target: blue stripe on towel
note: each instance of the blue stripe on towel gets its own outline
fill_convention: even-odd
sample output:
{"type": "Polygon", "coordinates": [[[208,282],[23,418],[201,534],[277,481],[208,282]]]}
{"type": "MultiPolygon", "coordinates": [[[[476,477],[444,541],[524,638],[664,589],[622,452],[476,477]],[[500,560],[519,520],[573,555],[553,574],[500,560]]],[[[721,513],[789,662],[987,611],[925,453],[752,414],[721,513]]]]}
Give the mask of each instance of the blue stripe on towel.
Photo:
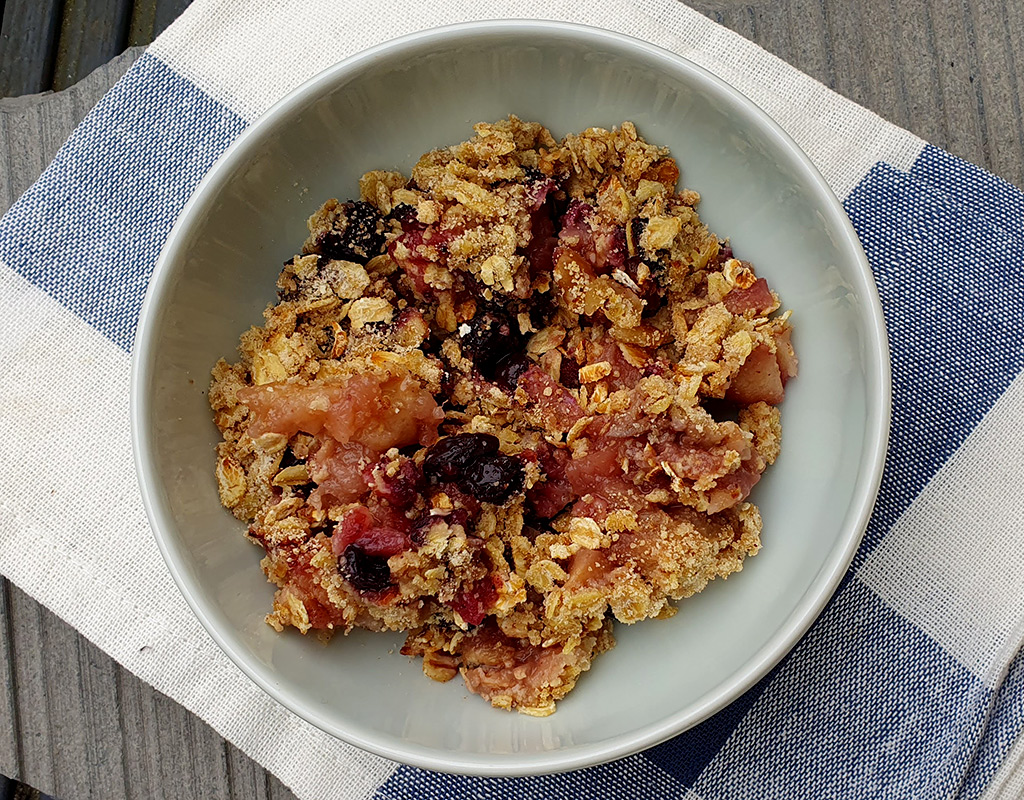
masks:
{"type": "Polygon", "coordinates": [[[161,248],[179,211],[210,166],[245,126],[245,122],[149,54],[144,54],[82,122],[45,172],[0,221],[0,259],[122,347],[130,349],[146,286],[161,248]]]}
{"type": "MultiPolygon", "coordinates": [[[[1024,366],[1024,340],[1018,334],[1024,322],[1024,253],[1019,239],[984,215],[984,209],[953,203],[953,173],[959,168],[965,184],[976,180],[977,168],[946,155],[942,160],[947,193],[914,176],[926,171],[917,163],[909,175],[878,163],[844,202],[874,272],[887,323],[893,374],[893,417],[887,465],[875,511],[856,563],[860,564],[929,480],[960,445],[1024,366]]],[[[936,155],[927,149],[920,158],[934,163],[936,155]]]]}
{"type": "Polygon", "coordinates": [[[1000,766],[1007,760],[1007,755],[1024,732],[1024,652],[1018,652],[1010,666],[1007,674],[999,689],[993,697],[984,734],[974,754],[971,766],[957,800],[975,800],[983,795],[1000,766]]]}
{"type": "Polygon", "coordinates": [[[935,641],[888,606],[866,586],[855,579],[847,584],[818,622],[773,676],[770,685],[693,787],[699,797],[720,800],[745,800],[797,798],[948,798],[961,781],[982,726],[992,693],[966,668],[946,653],[935,641]]]}
{"type": "Polygon", "coordinates": [[[373,796],[377,800],[542,800],[657,800],[683,797],[686,789],[678,781],[641,756],[635,756],[613,763],[573,772],[526,778],[473,778],[402,767],[395,771],[373,796]]]}
{"type": "Polygon", "coordinates": [[[911,176],[930,185],[947,196],[952,201],[1018,236],[1024,235],[1024,192],[1003,179],[932,145],[927,145],[910,170],[911,176]]]}

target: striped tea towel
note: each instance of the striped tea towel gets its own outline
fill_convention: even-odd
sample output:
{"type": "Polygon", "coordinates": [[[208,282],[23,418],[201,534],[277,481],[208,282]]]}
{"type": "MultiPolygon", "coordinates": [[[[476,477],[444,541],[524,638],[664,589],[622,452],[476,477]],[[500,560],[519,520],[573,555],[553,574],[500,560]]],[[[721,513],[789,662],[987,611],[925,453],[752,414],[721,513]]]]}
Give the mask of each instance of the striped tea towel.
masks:
{"type": "Polygon", "coordinates": [[[90,113],[36,184],[0,220],[0,571],[149,683],[190,709],[283,780],[301,798],[765,798],[1008,798],[1024,796],[1024,658],[1018,655],[1024,626],[1024,336],[1024,193],[895,127],[673,0],[459,0],[414,4],[391,0],[197,0],[90,113]],[[775,118],[804,148],[843,201],[872,264],[888,323],[895,386],[891,449],[875,513],[850,573],[826,611],[791,654],[757,686],[721,713],[661,746],[604,767],[534,779],[459,778],[402,767],[338,742],[283,710],[246,679],[213,644],[177,593],[148,530],[133,471],[128,422],[129,353],[140,305],[156,257],[177,214],[204,173],[236,136],[288,90],[337,60],[389,37],[460,20],[509,17],[562,19],[603,27],[650,41],[693,60],[737,87],[775,118]]]}

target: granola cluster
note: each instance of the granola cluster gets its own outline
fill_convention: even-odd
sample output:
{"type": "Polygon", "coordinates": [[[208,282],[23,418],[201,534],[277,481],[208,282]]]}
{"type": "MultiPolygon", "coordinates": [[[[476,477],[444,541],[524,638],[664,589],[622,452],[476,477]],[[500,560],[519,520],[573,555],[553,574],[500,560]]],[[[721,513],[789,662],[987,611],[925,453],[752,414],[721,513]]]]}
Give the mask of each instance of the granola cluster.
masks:
{"type": "Polygon", "coordinates": [[[468,688],[500,707],[548,715],[599,653],[613,646],[612,624],[674,615],[674,601],[701,591],[711,579],[735,573],[760,546],[761,516],[746,497],[780,448],[779,403],[796,368],[788,319],[768,285],[697,217],[697,193],[676,188],[680,170],[665,149],[644,142],[630,122],[610,131],[595,127],[558,141],[541,125],[514,118],[477,126],[470,141],[424,154],[408,176],[383,170],[364,174],[357,201],[329,200],[309,221],[310,236],[277,280],[279,302],[266,310],[265,324],[242,335],[239,362],[216,364],[209,400],[224,441],[218,446],[217,477],[221,500],[248,527],[248,537],[264,549],[263,571],[278,588],[267,622],[325,636],[357,627],[408,632],[403,653],[422,656],[424,673],[442,682],[460,672],[468,688]]]}

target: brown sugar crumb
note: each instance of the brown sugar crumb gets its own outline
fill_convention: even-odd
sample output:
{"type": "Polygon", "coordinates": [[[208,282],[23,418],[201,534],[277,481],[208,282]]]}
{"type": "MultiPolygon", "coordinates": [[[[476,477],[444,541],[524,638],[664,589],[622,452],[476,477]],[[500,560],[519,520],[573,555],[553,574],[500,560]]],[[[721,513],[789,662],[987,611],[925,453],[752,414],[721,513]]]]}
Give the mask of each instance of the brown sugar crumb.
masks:
{"type": "Polygon", "coordinates": [[[787,314],[765,280],[698,219],[696,192],[678,188],[679,168],[666,149],[645,142],[629,121],[610,131],[594,127],[557,141],[542,125],[513,118],[479,125],[468,142],[426,153],[408,176],[375,169],[359,180],[359,200],[326,202],[309,220],[309,237],[277,279],[278,302],[265,311],[265,324],[241,334],[238,363],[215,365],[209,400],[222,437],[214,470],[222,504],[248,525],[247,537],[266,552],[261,567],[277,589],[267,623],[324,637],[358,628],[407,631],[403,654],[421,657],[426,676],[444,682],[460,673],[467,687],[497,707],[534,715],[549,715],[600,653],[613,647],[612,625],[672,616],[676,602],[741,569],[760,546],[761,518],[749,492],[781,451],[780,403],[797,368],[787,314]]]}

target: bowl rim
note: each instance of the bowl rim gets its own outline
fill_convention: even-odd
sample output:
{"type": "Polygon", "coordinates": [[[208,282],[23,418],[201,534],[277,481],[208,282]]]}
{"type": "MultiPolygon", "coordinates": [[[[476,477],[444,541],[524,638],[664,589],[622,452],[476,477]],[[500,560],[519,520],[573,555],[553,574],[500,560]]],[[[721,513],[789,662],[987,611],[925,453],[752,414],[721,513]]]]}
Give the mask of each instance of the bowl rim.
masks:
{"type": "Polygon", "coordinates": [[[242,131],[207,171],[180,212],[159,254],[141,307],[131,357],[130,406],[131,436],[135,467],[145,510],[156,543],[173,579],[194,614],[217,645],[244,674],[279,704],[328,734],[377,755],[417,767],[456,774],[499,777],[537,775],[589,767],[640,752],[693,727],[729,705],[763,678],[794,646],[816,620],[840,584],[863,538],[881,482],[891,422],[891,373],[887,335],[880,301],[869,263],[843,206],[813,163],[781,126],[744,94],[713,73],[678,54],[631,36],[583,24],[537,19],[491,19],[433,27],[394,38],[347,57],[310,78],[284,96],[242,131]],[[485,34],[528,35],[541,33],[565,35],[624,50],[632,50],[669,66],[731,103],[803,172],[818,207],[840,234],[838,244],[860,266],[855,284],[867,335],[865,350],[867,399],[864,449],[842,536],[799,603],[768,642],[712,694],[639,730],[597,743],[527,755],[497,756],[429,752],[422,746],[405,746],[401,740],[360,726],[342,728],[286,695],[245,653],[236,650],[207,615],[184,560],[183,548],[166,532],[174,528],[163,505],[148,428],[150,409],[145,390],[150,380],[160,299],[173,279],[172,266],[187,229],[194,223],[193,211],[209,191],[246,158],[246,143],[335,84],[386,55],[393,57],[431,43],[485,34]]]}

